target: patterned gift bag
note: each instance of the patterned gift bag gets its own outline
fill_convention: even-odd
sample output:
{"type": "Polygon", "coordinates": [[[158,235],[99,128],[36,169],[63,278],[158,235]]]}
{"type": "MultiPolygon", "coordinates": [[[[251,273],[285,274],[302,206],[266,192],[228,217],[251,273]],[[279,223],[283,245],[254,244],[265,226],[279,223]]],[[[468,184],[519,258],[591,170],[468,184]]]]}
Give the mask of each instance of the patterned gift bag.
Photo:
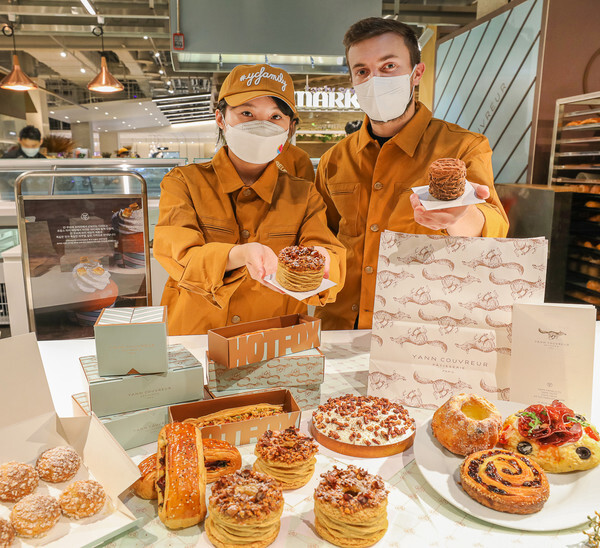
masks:
{"type": "Polygon", "coordinates": [[[454,394],[462,392],[476,393],[494,399],[509,400],[509,374],[511,343],[512,303],[542,303],[544,298],[547,256],[547,242],[544,238],[522,239],[468,238],[408,234],[386,231],[381,235],[372,334],[368,391],[369,395],[386,397],[407,406],[435,409],[454,394]]]}

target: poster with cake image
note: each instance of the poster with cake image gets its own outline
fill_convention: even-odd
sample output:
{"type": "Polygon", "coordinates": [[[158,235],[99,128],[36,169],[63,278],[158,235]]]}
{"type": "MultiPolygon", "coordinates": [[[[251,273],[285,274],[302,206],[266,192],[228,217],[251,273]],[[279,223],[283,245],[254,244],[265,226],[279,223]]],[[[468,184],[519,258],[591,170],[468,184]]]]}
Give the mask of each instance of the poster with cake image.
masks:
{"type": "Polygon", "coordinates": [[[455,393],[471,392],[493,399],[510,400],[510,365],[512,334],[512,304],[517,303],[542,303],[544,298],[547,257],[547,241],[543,238],[521,239],[467,238],[408,234],[385,231],[381,237],[379,253],[370,358],[368,395],[385,397],[407,406],[436,409],[455,393]]]}
{"type": "Polygon", "coordinates": [[[145,223],[141,197],[89,197],[83,198],[29,198],[24,201],[24,225],[29,275],[26,281],[29,285],[36,331],[39,339],[60,339],[93,336],[93,326],[102,309],[110,307],[133,306],[144,306],[148,304],[146,274],[145,223]]]}

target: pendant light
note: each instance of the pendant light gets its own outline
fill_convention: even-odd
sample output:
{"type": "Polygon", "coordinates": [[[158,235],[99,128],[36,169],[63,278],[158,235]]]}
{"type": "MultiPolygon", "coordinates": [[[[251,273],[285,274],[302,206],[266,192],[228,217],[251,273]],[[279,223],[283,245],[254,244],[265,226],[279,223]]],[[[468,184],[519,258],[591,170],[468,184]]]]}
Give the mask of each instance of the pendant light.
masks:
{"type": "Polygon", "coordinates": [[[22,71],[16,51],[16,45],[15,41],[14,28],[12,24],[5,24],[2,29],[2,33],[6,36],[12,36],[13,42],[13,67],[10,73],[5,76],[0,83],[0,88],[15,91],[28,91],[38,88],[37,84],[22,71]]]}
{"type": "Polygon", "coordinates": [[[99,26],[94,28],[92,32],[96,36],[100,36],[102,41],[101,66],[101,70],[95,78],[91,80],[87,86],[88,90],[103,93],[110,93],[122,91],[124,87],[109,71],[107,65],[104,49],[103,36],[103,26],[99,26]]]}

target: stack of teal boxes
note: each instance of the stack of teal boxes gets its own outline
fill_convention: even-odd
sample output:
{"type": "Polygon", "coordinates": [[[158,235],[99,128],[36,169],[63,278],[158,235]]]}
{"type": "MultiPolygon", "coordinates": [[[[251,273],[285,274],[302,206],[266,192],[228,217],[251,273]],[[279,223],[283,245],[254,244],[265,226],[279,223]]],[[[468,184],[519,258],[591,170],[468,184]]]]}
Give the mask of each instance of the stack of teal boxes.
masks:
{"type": "Polygon", "coordinates": [[[202,364],[181,344],[167,345],[166,307],[139,307],[135,308],[117,308],[103,310],[95,325],[96,355],[80,357],[80,361],[88,383],[88,392],[72,395],[79,410],[96,414],[125,450],[156,441],[161,428],[168,422],[168,407],[173,404],[204,399],[204,372],[202,364]]]}

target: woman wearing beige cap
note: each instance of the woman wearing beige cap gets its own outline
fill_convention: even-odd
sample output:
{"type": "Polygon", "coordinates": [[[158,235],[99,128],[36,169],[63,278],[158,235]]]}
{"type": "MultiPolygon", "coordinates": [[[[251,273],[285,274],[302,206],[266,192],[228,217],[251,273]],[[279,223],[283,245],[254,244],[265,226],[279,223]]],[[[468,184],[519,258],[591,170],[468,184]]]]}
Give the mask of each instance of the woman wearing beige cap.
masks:
{"type": "Polygon", "coordinates": [[[276,159],[283,149],[296,116],[293,84],[289,75],[281,69],[267,65],[240,65],[228,75],[221,88],[216,113],[216,121],[226,142],[210,162],[175,168],[162,180],[159,219],[154,236],[154,255],[169,273],[161,304],[168,306],[169,335],[206,333],[211,328],[287,314],[305,312],[307,304],[319,306],[334,300],[343,283],[345,275],[345,249],[328,229],[324,204],[313,183],[291,176],[276,159]],[[277,270],[277,252],[289,245],[317,246],[326,258],[326,275],[338,285],[301,302],[274,290],[263,279],[277,270]]]}

